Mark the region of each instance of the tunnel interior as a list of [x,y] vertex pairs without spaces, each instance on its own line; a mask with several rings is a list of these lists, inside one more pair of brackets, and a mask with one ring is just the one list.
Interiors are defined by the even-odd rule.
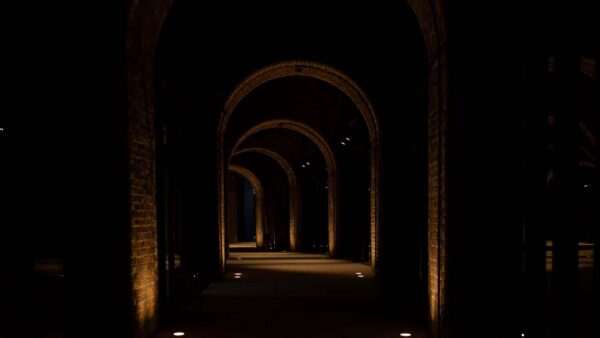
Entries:
[[[411,9],[404,3],[387,18],[369,26],[356,26],[354,22],[363,9],[354,6],[347,17],[335,16],[335,10],[321,12],[309,27],[301,24],[306,9],[300,8],[284,20],[276,16],[233,17],[223,8],[216,7],[211,16],[222,17],[223,28],[232,21],[249,28],[242,31],[219,29],[217,35],[209,33],[200,5],[181,0],[172,7],[161,34],[157,64],[159,108],[157,125],[168,137],[166,148],[170,158],[159,166],[177,166],[188,196],[181,221],[183,243],[182,276],[186,269],[206,271],[206,259],[221,250],[225,259],[231,252],[230,244],[240,239],[240,233],[219,235],[219,231],[209,225],[218,219],[219,203],[223,204],[227,220],[247,209],[249,204],[240,202],[240,174],[225,173],[222,188],[218,185],[220,174],[213,171],[215,167],[239,166],[253,173],[264,189],[264,207],[255,202],[254,215],[261,214],[263,230],[256,229],[257,249],[322,253],[368,265],[382,277],[383,298],[400,300],[407,309],[426,302],[427,275],[424,271],[427,242],[427,133],[426,54],[420,30]],[[268,81],[252,80],[252,74],[291,60],[306,60],[287,74],[276,74]],[[233,100],[235,105],[224,124],[221,111]],[[288,35],[283,40],[267,28],[274,24]],[[344,84],[319,68],[342,73]],[[286,169],[266,152],[273,152],[290,166]],[[214,270],[203,277],[207,281],[220,273],[214,264]],[[272,121],[289,121],[302,127],[278,125]],[[356,82],[359,96],[345,87]],[[388,283],[406,283],[403,288],[388,287]],[[225,224],[222,231],[232,233],[232,224]],[[227,239],[222,244],[213,240],[220,236]],[[216,196],[225,195],[221,203]],[[383,166],[376,162],[383,157]],[[289,171],[295,176],[293,184]],[[311,130],[307,135],[304,126]]]
[[[582,4],[567,8],[526,4],[517,10],[501,3],[470,5],[440,0],[374,4],[210,4],[189,0],[157,0],[98,5],[112,13],[96,23],[102,34],[75,38],[80,22],[58,32],[50,25],[37,33],[51,42],[38,43],[30,69],[42,93],[24,101],[27,114],[17,110],[0,113],[1,198],[3,238],[22,247],[7,252],[8,262],[1,279],[0,336],[28,335],[50,337],[79,334],[79,328],[102,337],[116,333],[137,337],[168,337],[181,330],[187,336],[369,336],[462,337],[472,335],[511,337],[597,337],[598,297],[598,144],[600,125],[598,22]],[[561,20],[570,16],[581,19],[571,26]],[[505,19],[495,20],[487,15],[493,12]]]

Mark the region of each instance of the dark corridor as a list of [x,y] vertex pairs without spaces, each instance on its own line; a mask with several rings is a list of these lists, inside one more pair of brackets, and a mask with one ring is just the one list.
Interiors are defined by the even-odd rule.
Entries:
[[402,336],[437,338],[480,337],[590,338],[599,336],[600,300],[598,252],[600,189],[598,168],[600,131],[599,18],[592,5],[579,0],[545,4],[493,2],[468,3],[443,0],[407,0],[391,3],[290,3],[268,4],[176,0],[108,1],[91,6],[54,3],[7,11],[5,51],[7,106],[0,114],[0,249],[5,265],[0,271],[0,337],[168,337],[180,330],[187,337],[392,337]]

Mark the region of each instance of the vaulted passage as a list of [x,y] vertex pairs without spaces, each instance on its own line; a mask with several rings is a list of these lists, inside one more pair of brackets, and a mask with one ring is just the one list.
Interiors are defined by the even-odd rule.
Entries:
[[[6,80],[8,87],[26,87],[25,97],[14,107],[0,111],[0,238],[17,247],[1,244],[0,337],[166,337],[180,331],[187,337],[398,337],[401,333],[430,338],[496,337],[575,338],[600,337],[599,257],[600,213],[600,74],[600,20],[592,4],[549,4],[439,0],[279,2],[275,3],[183,0],[104,1],[74,15],[54,3],[47,5],[61,12],[34,10],[50,22],[25,38],[17,35],[37,19],[30,17],[8,30],[20,45],[5,49],[27,63],[22,67],[6,61],[5,68],[17,70],[19,81]],[[24,45],[36,50],[22,53]]]

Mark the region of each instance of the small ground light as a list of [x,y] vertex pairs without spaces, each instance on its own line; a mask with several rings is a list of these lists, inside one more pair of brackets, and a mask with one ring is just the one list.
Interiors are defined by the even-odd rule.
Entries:
[[521,337],[525,337],[525,333],[523,333],[522,332]]
[[239,272],[238,272],[233,274],[236,276],[240,276],[243,274]]
[[410,337],[413,335],[410,333],[401,333],[400,336],[405,337]]
[[357,275],[361,275],[363,273],[359,272],[354,273]]
[[183,332],[175,332],[174,331],[173,336],[183,336],[186,334]]

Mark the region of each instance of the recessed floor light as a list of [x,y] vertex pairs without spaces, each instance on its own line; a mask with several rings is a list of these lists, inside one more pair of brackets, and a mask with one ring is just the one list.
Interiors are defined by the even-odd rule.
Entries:
[[401,333],[400,336],[405,337],[410,337],[413,335],[410,333]]
[[174,331],[173,336],[183,336],[186,334],[183,332],[175,332]]

